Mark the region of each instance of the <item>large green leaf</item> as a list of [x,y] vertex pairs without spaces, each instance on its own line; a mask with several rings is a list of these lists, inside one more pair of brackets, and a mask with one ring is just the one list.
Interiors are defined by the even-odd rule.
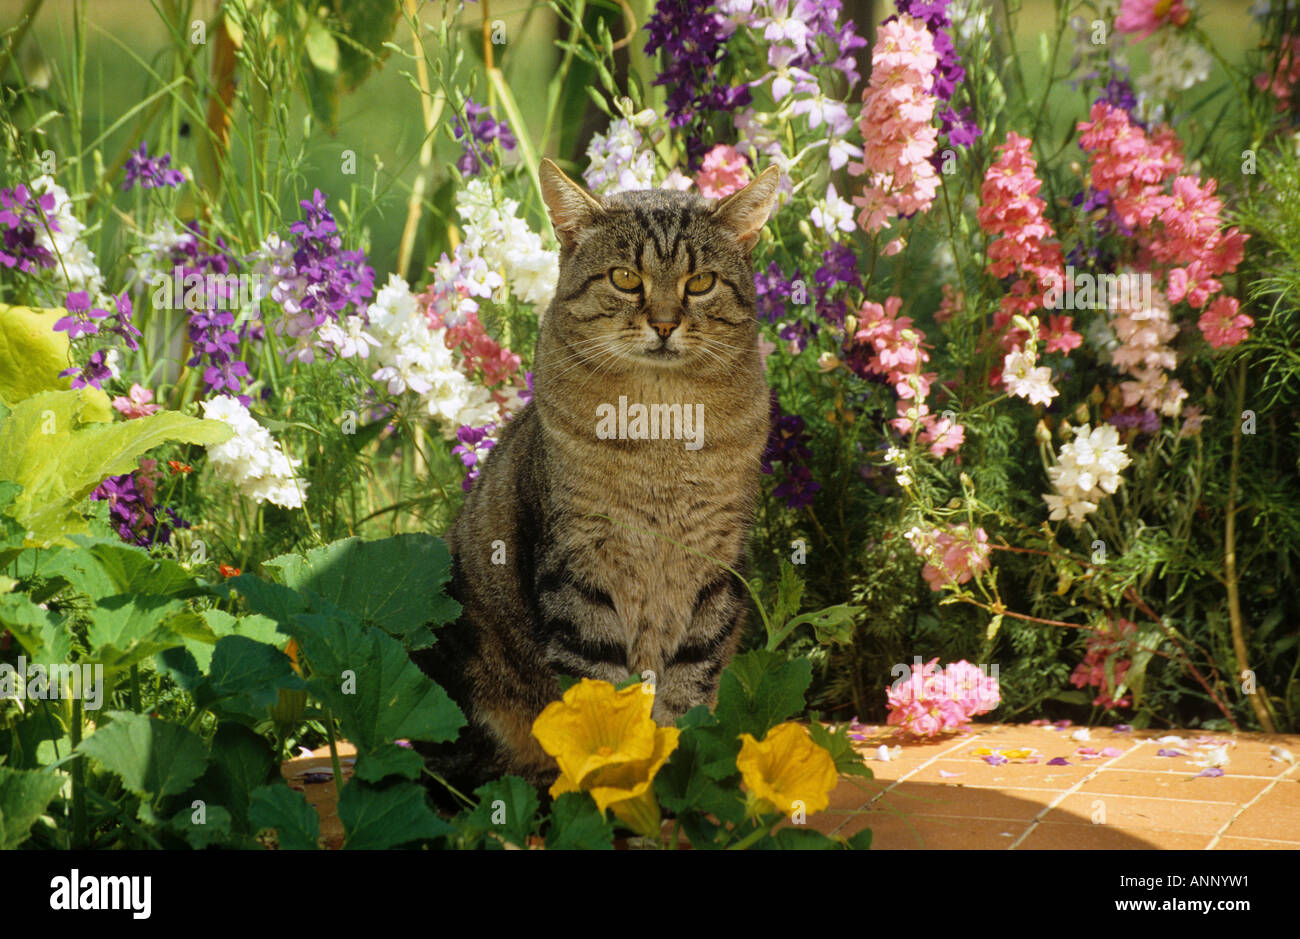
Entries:
[[11,850],[18,848],[27,838],[32,825],[45,813],[46,807],[63,786],[64,778],[55,774],[32,771],[16,770],[0,765],[0,845],[0,849]]
[[211,608],[191,618],[179,619],[171,624],[182,637],[185,647],[191,654],[199,670],[207,673],[216,644],[222,637],[237,635],[280,648],[286,644],[289,637],[279,631],[275,620],[259,614],[237,617],[219,609]]
[[0,594],[0,628],[10,630],[25,652],[29,661],[44,664],[69,662],[71,654],[71,633],[65,617],[60,614],[44,609],[32,602],[28,595],[17,593]]
[[399,775],[417,782],[425,762],[414,750],[395,744],[384,744],[377,748],[360,755],[355,766],[355,776],[365,782],[378,783],[391,776]]
[[318,848],[319,834],[319,816],[301,793],[290,789],[281,782],[259,787],[250,794],[248,815],[251,829],[255,831],[272,827],[277,832],[279,847],[283,850],[314,850]]
[[345,828],[344,849],[365,850],[380,850],[419,840],[432,839],[454,831],[453,827],[436,815],[428,805],[424,788],[418,784],[403,780],[380,788],[353,778],[344,786],[338,805],[338,816]]
[[536,790],[522,778],[515,776],[506,776],[479,787],[474,793],[477,803],[475,809],[464,817],[461,828],[477,834],[490,835],[484,843],[488,848],[502,848],[506,843],[521,848],[527,847],[527,837],[534,832],[538,824],[537,813],[540,803]]
[[811,663],[806,659],[787,660],[780,654],[760,649],[736,657],[721,676],[715,713],[719,723],[731,734],[748,733],[761,740],[770,728],[803,710],[805,693],[811,681]]
[[211,744],[209,765],[203,775],[181,801],[192,807],[193,800],[201,800],[210,814],[219,807],[229,812],[233,831],[250,836],[256,832],[248,824],[249,808],[253,793],[278,778],[278,765],[270,745],[258,734],[238,723],[224,721],[219,724]]
[[446,543],[430,534],[408,533],[371,542],[352,537],[302,554],[283,555],[262,564],[275,581],[302,594],[318,597],[403,641],[409,650],[431,646],[434,637],[426,627],[428,623],[442,624],[457,618],[461,606],[445,594],[444,586],[450,578],[451,558]]
[[129,712],[111,711],[107,715],[112,721],[81,741],[78,751],[96,759],[110,771],[120,776],[127,789],[143,799],[151,802],[165,796],[183,792],[202,774],[207,763],[207,749],[199,737],[178,724]]
[[124,594],[172,595],[198,590],[195,576],[174,560],[152,556],[145,549],[116,540],[98,539],[76,535],[70,539],[77,549],[59,551],[41,571],[45,577],[60,576],[74,589],[92,599]]
[[550,825],[546,831],[545,841],[547,850],[612,850],[613,826],[599,810],[589,794],[582,792],[570,792],[562,795],[553,803]]
[[[66,310],[22,307],[0,304],[0,403],[12,408],[24,399],[41,392],[69,389],[71,379],[58,375],[71,364],[69,354],[70,343],[66,333],[53,331],[54,322],[66,315]],[[93,411],[101,421],[111,418],[107,396],[94,388],[88,394],[94,400]]]
[[194,692],[196,702],[206,707],[219,700],[227,710],[239,713],[257,713],[277,700],[279,687],[294,690],[304,687],[302,680],[295,675],[291,662],[286,654],[273,646],[239,635],[224,636],[217,642],[206,679]]
[[309,691],[328,705],[340,721],[345,735],[363,752],[400,738],[433,742],[451,742],[465,723],[464,715],[443,689],[420,671],[401,644],[383,632],[319,614],[300,614],[291,626],[312,669]]
[[104,598],[91,611],[87,635],[90,651],[82,660],[91,663],[103,663],[105,680],[111,684],[118,673],[166,649],[182,645],[182,639],[168,624],[169,620],[185,612],[185,600],[147,595],[123,595]]
[[24,487],[10,506],[10,514],[27,530],[29,539],[38,542],[54,541],[69,533],[84,533],[86,522],[75,509],[106,477],[136,470],[140,455],[168,440],[206,445],[227,441],[233,432],[225,423],[189,417],[169,410],[143,418],[120,422],[96,422],[87,411],[92,399],[83,391],[47,391],[22,400],[0,424],[0,452],[5,455],[5,476]]

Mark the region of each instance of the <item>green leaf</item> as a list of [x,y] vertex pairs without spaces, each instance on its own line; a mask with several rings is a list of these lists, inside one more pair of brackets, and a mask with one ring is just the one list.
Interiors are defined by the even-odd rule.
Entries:
[[382,631],[345,623],[333,617],[301,613],[291,626],[312,668],[309,691],[332,708],[348,738],[363,752],[400,738],[442,743],[453,740],[465,722],[463,714],[442,688],[432,681],[412,662],[402,645]]
[[41,608],[26,595],[17,593],[0,594],[0,628],[10,630],[30,661],[45,664],[69,662],[71,655],[71,634],[65,617],[57,613]]
[[355,777],[344,786],[338,805],[338,815],[345,828],[344,849],[363,850],[380,850],[416,841],[435,838],[454,832],[452,826],[435,814],[428,805],[424,788],[416,783],[403,780],[380,788],[358,781]]
[[27,840],[32,825],[44,814],[49,804],[62,787],[64,780],[62,776],[51,773],[11,769],[0,764],[0,850],[14,850]]
[[593,799],[586,792],[570,792],[562,795],[554,801],[545,840],[547,850],[612,850],[613,826],[598,809]]
[[87,635],[91,651],[83,659],[84,663],[103,663],[105,680],[110,684],[120,672],[166,649],[182,645],[182,639],[166,624],[169,618],[184,611],[186,601],[152,596],[125,595],[105,598],[91,610],[91,620]]
[[115,538],[112,542],[81,536],[74,536],[69,540],[82,550],[61,550],[41,572],[48,577],[61,577],[76,591],[94,600],[124,594],[174,595],[197,590],[197,582],[194,576],[174,560],[154,557],[140,547],[125,544]]
[[488,847],[498,847],[509,844],[522,848],[526,848],[528,836],[536,830],[538,822],[537,815],[540,803],[536,789],[520,777],[509,775],[479,787],[474,792],[477,802],[476,808],[464,818],[463,827],[479,833],[485,833],[496,836],[487,838]]
[[[233,816],[224,806],[214,804],[198,807],[191,805],[184,807],[170,821],[166,827],[182,835],[193,849],[202,849],[214,844],[224,844],[230,841],[233,822]],[[196,816],[203,821],[196,821]]]
[[855,850],[866,850],[870,849],[872,842],[872,831],[869,829],[864,829],[854,835],[844,839],[847,848]]
[[339,45],[325,24],[313,16],[309,21],[305,36],[305,46],[308,57],[316,68],[328,74],[334,74],[338,71],[339,61]]
[[250,794],[248,816],[251,830],[276,829],[279,846],[282,850],[314,850],[318,848],[320,819],[317,813],[307,802],[302,793],[292,790],[282,782],[261,786]]
[[303,682],[294,672],[289,657],[275,647],[238,635],[224,636],[217,642],[211,661],[207,680],[195,690],[196,702],[205,707],[224,698],[223,708],[239,713],[255,713],[277,701],[279,688],[294,690],[303,688]]
[[219,724],[211,744],[209,765],[197,784],[187,793],[184,802],[191,805],[194,799],[204,800],[211,821],[213,809],[219,807],[228,810],[233,822],[229,829],[250,836],[256,832],[247,825],[252,795],[255,791],[274,782],[278,777],[278,765],[271,747],[261,735],[240,724],[230,721],[224,721]]
[[23,307],[0,304],[0,403],[12,408],[25,399],[43,391],[69,389],[70,378],[59,378],[59,373],[71,364],[69,353],[70,342],[66,333],[53,331],[54,322],[67,314],[65,310]]
[[655,777],[654,790],[661,804],[673,813],[701,812],[734,824],[743,818],[745,806],[735,787],[725,788],[718,783],[717,769],[727,776],[736,774],[735,753],[721,755],[722,759],[718,760],[717,746],[713,736],[693,728],[682,732],[676,749]]
[[852,642],[856,616],[866,608],[847,604],[839,604],[821,610],[800,615],[791,620],[787,625],[791,630],[799,625],[808,624],[812,626],[818,642],[822,644],[840,643],[845,644]]
[[873,775],[861,756],[854,748],[847,735],[849,726],[843,723],[834,734],[819,721],[814,720],[809,723],[810,736],[814,742],[828,751],[831,755],[838,773],[859,776],[870,779]]
[[378,783],[391,776],[398,775],[414,781],[418,781],[424,765],[423,759],[413,750],[394,744],[384,744],[359,756],[355,765],[355,776],[365,782]]
[[806,659],[786,660],[781,654],[762,650],[756,650],[736,657],[721,676],[715,714],[720,725],[732,734],[749,733],[760,741],[770,728],[803,710],[805,693],[811,681],[811,663]]
[[170,441],[207,445],[227,441],[233,433],[223,422],[197,419],[170,410],[124,422],[97,422],[97,411],[91,396],[80,391],[48,391],[22,400],[0,424],[0,453],[5,454],[6,476],[23,487],[10,508],[10,513],[29,533],[29,538],[38,542],[54,541],[69,533],[85,532],[86,524],[76,508],[106,477],[135,471],[140,456],[159,444]]
[[427,627],[429,623],[442,624],[458,618],[461,606],[445,594],[444,586],[451,578],[451,556],[444,541],[428,534],[410,533],[374,541],[348,538],[308,552],[305,556],[289,553],[262,564],[276,582],[302,594],[319,597],[337,608],[356,615],[367,625],[376,625],[405,644],[408,649],[420,649],[433,645],[434,637]]
[[113,711],[107,713],[110,723],[100,727],[79,745],[78,751],[98,760],[105,768],[121,777],[126,788],[144,800],[151,801],[184,791],[202,774],[207,763],[207,749],[199,737],[177,724],[128,712]]

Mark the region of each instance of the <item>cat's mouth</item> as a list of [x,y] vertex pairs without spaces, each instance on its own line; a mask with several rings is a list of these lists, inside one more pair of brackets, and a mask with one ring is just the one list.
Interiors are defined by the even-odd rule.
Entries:
[[645,357],[654,361],[665,362],[681,359],[683,355],[680,351],[670,348],[666,344],[643,350],[641,354]]

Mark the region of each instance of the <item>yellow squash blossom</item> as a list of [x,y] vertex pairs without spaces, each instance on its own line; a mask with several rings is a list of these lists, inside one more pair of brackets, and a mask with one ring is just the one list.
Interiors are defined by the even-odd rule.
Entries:
[[820,811],[829,807],[829,795],[839,779],[831,754],[813,741],[806,727],[797,723],[787,722],[772,728],[761,743],[749,734],[739,735],[743,745],[736,762],[745,784],[756,799],[760,811],[777,811],[790,816],[799,807],[794,804],[801,801],[804,813]]
[[532,732],[544,750],[556,759],[561,773],[549,792],[553,798],[570,791],[588,791],[602,812],[608,807],[620,821],[636,832],[649,836],[659,834],[659,808],[651,787],[655,775],[678,744],[678,729],[658,727],[652,719],[653,695],[645,693],[639,684],[617,692],[608,682],[584,679],[566,692],[562,700],[548,705],[534,722]]

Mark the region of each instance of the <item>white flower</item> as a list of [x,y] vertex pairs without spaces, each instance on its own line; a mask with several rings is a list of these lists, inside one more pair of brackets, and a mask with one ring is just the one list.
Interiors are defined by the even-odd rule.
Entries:
[[814,206],[811,212],[811,221],[818,227],[832,234],[837,229],[844,232],[851,232],[855,229],[854,209],[851,203],[840,198],[833,183],[828,186],[825,202]]
[[[520,300],[533,306],[540,316],[553,297],[558,274],[558,254],[545,248],[540,236],[529,228],[526,222],[516,216],[519,205],[514,199],[503,199],[499,209],[493,202],[492,192],[486,182],[480,179],[472,179],[455,195],[456,206],[465,230],[464,253],[459,250],[456,255],[464,261],[474,257],[481,257],[490,271],[503,271],[514,295]],[[492,281],[488,276],[483,283]]]
[[1051,369],[1046,366],[1035,367],[1036,360],[1033,354],[1019,350],[1015,350],[1005,356],[1004,363],[1003,379],[1009,394],[1027,398],[1030,402],[1047,405],[1059,392],[1051,385]]
[[237,486],[244,495],[259,502],[269,501],[284,508],[302,508],[308,483],[295,477],[294,470],[302,461],[287,456],[265,428],[256,422],[245,407],[236,398],[223,395],[202,402],[205,418],[226,423],[234,432],[234,436],[224,443],[208,446],[208,457],[217,477]]
[[642,135],[627,118],[619,118],[611,121],[605,135],[595,134],[587,147],[587,156],[590,162],[588,169],[582,175],[592,192],[603,195],[632,190],[645,190],[653,187],[654,155],[651,150],[644,148]]
[[342,324],[328,322],[320,328],[317,334],[321,344],[329,346],[339,358],[368,358],[372,346],[377,347],[380,342],[365,330],[365,321],[358,315],[348,315]]
[[694,184],[692,179],[684,175],[681,171],[679,167],[674,167],[664,179],[659,188],[681,191],[686,191]]
[[43,225],[38,227],[35,236],[35,244],[48,250],[56,257],[54,272],[59,285],[60,297],[55,305],[62,306],[62,292],[84,290],[93,296],[103,289],[104,281],[93,254],[82,239],[85,226],[72,214],[72,204],[69,194],[47,174],[33,180],[31,188],[36,195],[51,194],[54,198],[54,209],[46,215],[50,223],[49,230]]
[[1227,745],[1219,745],[1206,748],[1202,751],[1189,759],[1195,765],[1206,767],[1226,767],[1230,762]]
[[1138,112],[1142,118],[1157,120],[1163,118],[1168,100],[1175,93],[1189,89],[1208,79],[1213,61],[1209,53],[1181,30],[1163,29],[1157,31],[1146,43],[1150,57],[1149,71],[1137,79],[1136,86],[1139,96]]
[[1123,481],[1120,472],[1132,463],[1119,439],[1117,430],[1111,424],[1103,424],[1094,429],[1085,424],[1074,428],[1075,439],[1062,446],[1057,465],[1048,469],[1048,476],[1058,493],[1042,495],[1049,507],[1051,520],[1057,521],[1066,518],[1077,527],[1086,515],[1097,509],[1100,499],[1115,492]]

